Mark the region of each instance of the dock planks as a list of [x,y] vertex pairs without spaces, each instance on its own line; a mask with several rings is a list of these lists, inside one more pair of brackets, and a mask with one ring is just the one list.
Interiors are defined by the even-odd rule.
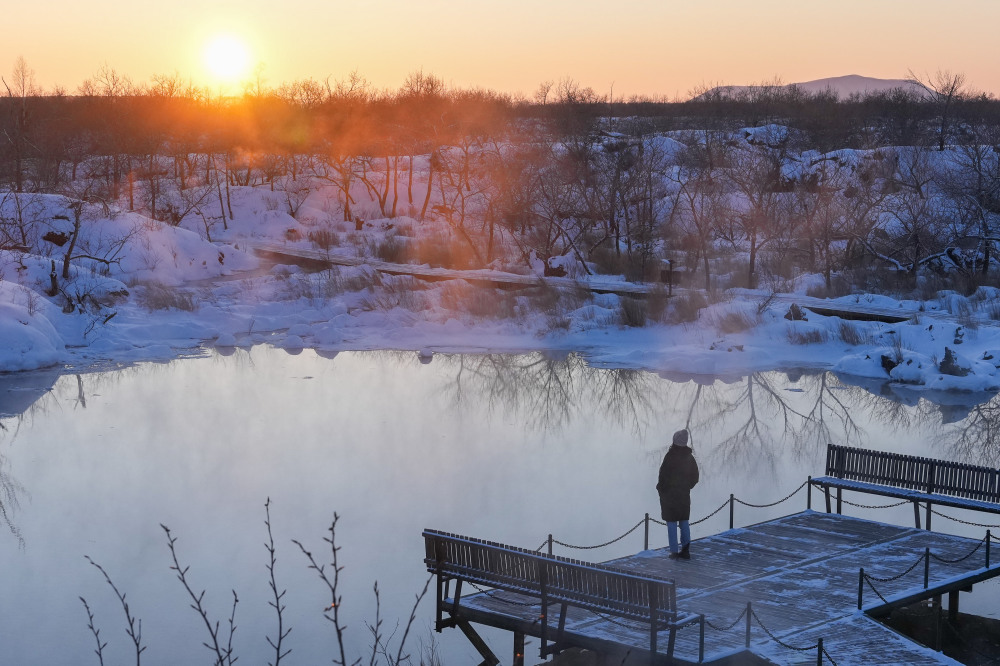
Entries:
[[[746,625],[744,618],[726,632],[711,627],[729,627],[751,602],[757,619],[752,623],[750,650],[777,663],[816,663],[816,650],[799,652],[783,647],[766,635],[759,622],[784,643],[798,647],[812,646],[822,636],[827,653],[839,664],[950,664],[955,662],[892,631],[857,608],[860,567],[876,578],[894,578],[922,558],[927,547],[937,558],[931,558],[928,589],[924,589],[924,563],[894,581],[872,583],[888,601],[914,597],[925,598],[1000,574],[998,562],[986,571],[984,548],[960,562],[939,562],[963,558],[976,548],[978,540],[833,514],[807,511],[693,541],[691,561],[668,559],[666,549],[648,551],[606,562],[621,569],[676,580],[678,605],[681,612],[704,613],[710,625],[706,632],[706,663],[744,649]],[[462,614],[475,622],[531,634],[541,609],[529,599],[508,593],[488,592],[462,597]],[[649,639],[645,627],[576,610],[568,615],[566,630],[573,644],[598,650],[616,646],[641,652]],[[696,663],[698,652],[698,629],[692,626],[679,630],[674,658],[683,663]],[[866,612],[885,605],[867,584],[862,601]]]

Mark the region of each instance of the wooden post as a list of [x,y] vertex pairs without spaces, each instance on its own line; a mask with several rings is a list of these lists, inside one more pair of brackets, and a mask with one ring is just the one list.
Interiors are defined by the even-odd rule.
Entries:
[[730,517],[729,524],[729,528],[732,529],[734,528],[734,496],[731,492],[729,502],[729,511]]
[[932,502],[928,499],[926,510],[926,528],[928,531],[931,530],[932,506]]
[[924,589],[928,588],[929,584],[930,553],[930,549],[928,546],[925,550],[925,554],[924,559],[925,559],[924,572]]
[[650,520],[650,516],[648,512],[646,512],[644,522],[645,522],[644,539],[644,550],[649,550],[649,540]]
[[863,596],[864,582],[865,578],[864,569],[862,566],[859,571],[859,579],[858,596],[857,607],[860,611],[862,607]]
[[807,510],[811,510],[811,499],[812,479],[811,475],[807,477]]
[[915,499],[913,502],[915,525],[916,529],[921,529],[921,523],[919,509],[919,504]]
[[705,640],[705,618],[704,614],[700,614],[699,653],[699,663],[704,662]]
[[991,531],[988,529],[986,533],[985,561],[985,567],[988,569],[990,566],[990,552],[991,538]]
[[831,507],[831,502],[829,486],[824,486],[823,491],[824,489],[825,503],[826,511],[828,514],[832,512]]
[[748,600],[746,610],[746,624],[745,647],[748,648],[750,647],[751,638],[752,618],[752,602]]
[[950,622],[954,624],[958,621],[959,605],[959,600],[960,590],[953,590],[949,591],[948,604],[948,618]]
[[[657,595],[657,586],[653,583],[648,583],[647,588],[647,593],[649,602],[650,620],[650,665],[652,666],[656,663],[657,647],[657,615],[658,600]],[[668,655],[672,653],[674,633],[671,629],[670,636],[670,643],[668,647]]]
[[941,619],[941,595],[936,595],[933,600],[934,622],[935,631],[934,632],[934,649],[939,652],[942,652]]
[[823,662],[823,639],[822,637],[818,639],[817,652],[817,666],[822,666]]
[[[541,607],[540,658],[545,659],[547,656],[547,641],[548,637],[547,632],[548,625],[547,620],[547,596],[548,562],[541,562],[539,568]],[[550,536],[550,549],[551,547],[551,534]]]
[[840,515],[842,514],[842,490],[844,489],[837,487],[837,514]]
[[551,556],[553,553],[553,535],[550,533],[547,540],[547,554]]
[[524,666],[524,659],[525,637],[524,632],[514,631],[514,656],[512,666]]

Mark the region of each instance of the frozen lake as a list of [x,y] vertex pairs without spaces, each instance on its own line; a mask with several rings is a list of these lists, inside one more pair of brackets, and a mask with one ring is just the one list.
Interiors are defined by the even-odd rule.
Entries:
[[[822,475],[827,441],[1000,466],[1000,401],[986,397],[951,396],[952,406],[845,384],[829,373],[769,373],[729,378],[665,376],[642,371],[589,367],[584,358],[531,355],[437,355],[427,364],[412,353],[342,353],[332,358],[255,346],[251,351],[75,375],[53,371],[0,376],[0,496],[9,524],[0,525],[0,638],[4,664],[98,664],[81,596],[93,611],[108,664],[135,660],[121,605],[88,556],[105,568],[141,622],[142,664],[212,663],[207,631],[174,573],[162,522],[175,536],[178,557],[225,637],[235,589],[238,596],[234,653],[245,664],[273,663],[277,624],[268,583],[264,502],[270,497],[278,587],[285,590],[286,664],[328,663],[337,656],[334,627],[321,616],[331,596],[292,539],[300,540],[321,562],[330,562],[329,527],[335,511],[348,660],[369,655],[376,608],[372,585],[378,580],[384,633],[393,656],[414,599],[426,580],[420,531],[427,526],[535,549],[551,534],[567,544],[592,545],[623,534],[648,512],[657,517],[656,471],[672,432],[689,423],[703,479],[693,492],[693,520],[709,514],[732,494],[754,504],[781,499],[811,475]],[[435,650],[448,665],[473,663],[473,651],[459,631],[432,633],[433,589],[421,606],[405,650],[416,657]],[[736,524],[748,524],[805,508],[805,492],[770,510],[737,506]],[[640,531],[597,552],[556,549],[557,554],[599,560],[642,550]],[[963,610],[1000,617],[996,582],[963,599]],[[910,525],[911,507],[871,512],[848,508],[847,513]],[[727,510],[691,530],[695,538],[727,528]],[[935,517],[935,528],[979,537],[984,531]],[[500,658],[510,660],[509,634],[485,633]],[[664,529],[653,525],[652,546],[665,546]],[[996,521],[945,511],[978,522]]]

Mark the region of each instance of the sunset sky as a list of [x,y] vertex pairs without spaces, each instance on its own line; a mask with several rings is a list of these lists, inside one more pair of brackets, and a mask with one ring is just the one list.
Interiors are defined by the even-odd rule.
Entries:
[[705,0],[701,1],[639,0],[596,2],[589,0],[284,0],[125,2],[121,0],[43,0],[9,4],[4,13],[5,33],[0,45],[0,73],[7,77],[17,57],[23,56],[45,90],[59,84],[71,92],[106,64],[137,81],[175,72],[199,85],[239,89],[236,81],[221,81],[204,60],[207,44],[223,35],[245,45],[247,66],[215,62],[215,72],[246,71],[261,62],[267,85],[305,78],[338,80],[355,70],[378,87],[397,88],[409,72],[421,69],[456,87],[482,87],[531,95],[540,82],[568,76],[606,95],[614,87],[614,97],[636,94],[682,96],[705,84],[746,84],[779,78],[786,83],[850,74],[902,79],[910,68],[920,74],[944,70],[964,73],[972,86],[1000,95],[1000,52],[996,41],[1000,0],[842,0],[836,3],[795,0]]

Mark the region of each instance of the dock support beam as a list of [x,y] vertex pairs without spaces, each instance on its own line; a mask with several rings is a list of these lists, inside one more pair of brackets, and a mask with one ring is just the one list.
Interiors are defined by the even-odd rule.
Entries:
[[485,642],[478,634],[468,621],[460,618],[456,623],[463,633],[485,660],[478,666],[497,666],[500,661]]
[[514,645],[513,652],[514,650],[512,666],[524,666],[525,636],[523,632],[515,631],[514,634]]
[[960,593],[959,590],[953,590],[949,592],[948,601],[948,621],[954,624],[958,621],[959,605],[959,597]]

